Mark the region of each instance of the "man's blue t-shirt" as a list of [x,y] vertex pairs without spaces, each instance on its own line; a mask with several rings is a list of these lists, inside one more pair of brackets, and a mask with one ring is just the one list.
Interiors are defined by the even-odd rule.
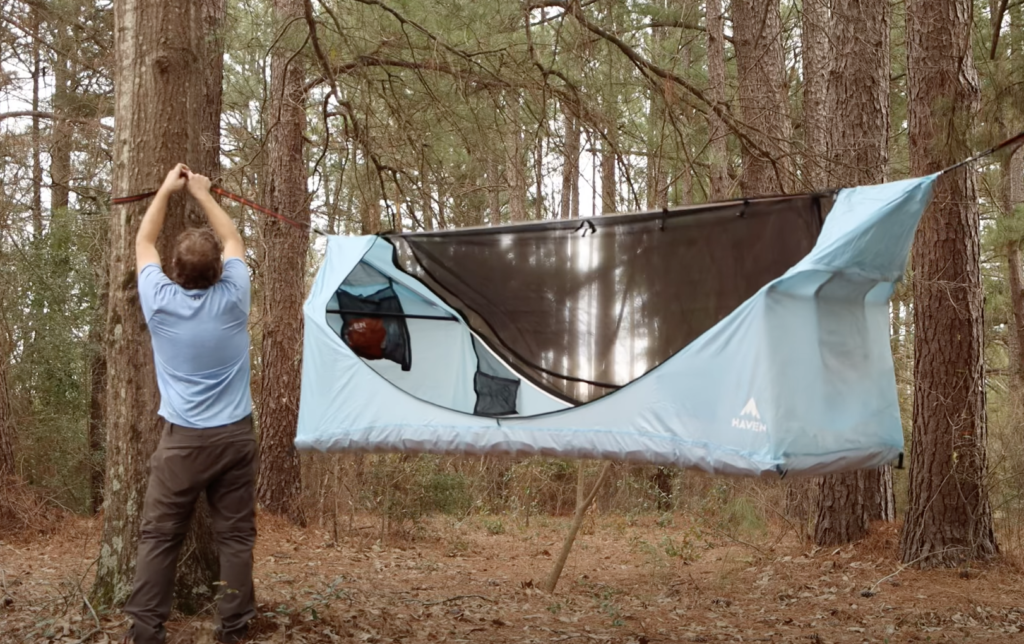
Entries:
[[250,281],[247,267],[240,258],[229,258],[224,262],[221,280],[205,290],[187,290],[168,278],[157,264],[146,264],[139,274],[138,283],[141,306],[150,331],[161,401],[159,414],[171,423],[190,428],[211,428],[239,421],[251,413],[249,338],[247,325],[250,306]]

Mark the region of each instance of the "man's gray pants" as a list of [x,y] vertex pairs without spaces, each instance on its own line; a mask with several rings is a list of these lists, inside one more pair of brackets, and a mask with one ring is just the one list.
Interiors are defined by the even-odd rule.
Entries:
[[171,612],[177,559],[196,503],[201,493],[206,491],[220,563],[220,584],[218,640],[229,641],[245,632],[247,622],[256,616],[252,577],[253,561],[252,552],[256,537],[255,514],[255,483],[258,464],[258,449],[251,416],[235,423],[208,429],[191,429],[168,423],[150,463],[150,472],[144,507],[134,589],[123,611],[134,619],[130,634],[135,644],[162,644],[166,638],[165,623]]

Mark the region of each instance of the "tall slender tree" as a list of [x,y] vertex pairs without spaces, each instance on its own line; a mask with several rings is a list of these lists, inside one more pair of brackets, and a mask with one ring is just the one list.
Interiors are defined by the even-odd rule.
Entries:
[[[106,406],[107,456],[103,535],[94,588],[95,597],[106,606],[119,603],[127,596],[133,577],[146,480],[146,461],[158,443],[162,422],[157,415],[159,397],[148,333],[139,303],[135,271],[134,242],[146,203],[122,205],[110,221],[108,273],[109,291],[106,322],[108,378]],[[195,84],[204,85],[203,51],[197,48],[200,17],[192,3],[167,3],[157,0],[127,0],[115,4],[115,130],[112,190],[115,195],[132,195],[151,189],[174,164],[184,160],[200,168],[190,157],[202,136],[201,119],[188,118],[202,93]],[[179,578],[191,582],[178,585],[179,607],[194,608],[208,594],[217,572],[207,527],[205,537],[195,531],[204,529],[201,521],[188,538],[194,547],[187,549],[178,567]],[[167,220],[157,245],[162,258],[171,258],[175,238],[190,223],[187,219],[184,193],[177,193],[169,202]]]
[[[262,319],[262,393],[258,408],[260,435],[260,467],[257,495],[262,506],[299,524],[304,522],[300,499],[301,488],[300,463],[294,444],[297,424],[301,371],[302,315],[308,232],[288,225],[274,218],[265,218],[262,229],[264,255],[259,277],[263,304]],[[305,9],[303,0],[274,0],[274,17],[282,36],[272,54],[268,160],[264,197],[266,206],[303,224],[310,222],[306,182],[306,167],[303,155],[303,137],[305,129],[305,58],[301,49],[306,36],[302,29]]]
[[[1010,27],[1005,35],[1001,33],[1003,25],[995,22],[1000,15],[996,3],[992,5],[993,32],[992,38],[997,41],[995,56],[997,60],[991,71],[1001,99],[995,107],[996,135],[1001,138],[1015,134],[1024,120],[1024,111],[1020,106],[1020,98],[1024,96],[1019,80],[1024,77],[1024,14],[1020,3],[1008,8]],[[1020,247],[1022,239],[1015,234],[1005,241],[1008,279],[1013,327],[1011,337],[1011,370],[1020,381],[1024,383],[1024,277]],[[1018,218],[1018,209],[1024,201],[1024,150],[1018,149],[1002,155],[1000,166],[1000,182],[998,198],[1003,215],[1012,221]]]
[[[1010,296],[1013,324],[1013,351],[1011,369],[1019,379],[1024,380],[1024,277],[1022,273],[1021,250],[1021,238],[1015,237],[1006,241],[1005,250],[1007,258],[1008,286]],[[1000,172],[1001,176],[1000,197],[1005,217],[1015,218],[1017,210],[1024,202],[1024,151],[1018,149],[1002,158]]]
[[[0,483],[15,475],[15,453],[14,449],[15,437],[15,426],[10,401],[10,391],[8,387],[8,373],[11,362],[8,338],[8,331],[5,324],[0,324]],[[2,316],[0,316],[0,322],[4,322]],[[0,307],[4,302],[0,300]]]
[[579,180],[580,158],[580,132],[579,119],[570,103],[562,102],[563,119],[564,155],[561,189],[561,197],[560,218],[565,219],[574,219],[579,217]]
[[[985,478],[987,464],[983,351],[983,301],[980,268],[979,216],[974,170],[963,166],[938,178],[933,200],[918,229],[913,254],[915,391],[910,470],[910,502],[901,540],[902,561],[928,565],[955,565],[967,559],[989,557],[998,552]],[[970,136],[980,94],[971,48],[972,4],[970,0],[909,0],[907,7],[907,21],[910,155],[912,172],[917,176],[936,172],[970,155]]]
[[[725,88],[726,72],[724,38],[724,14],[722,10],[722,0],[706,0],[707,61],[709,86],[709,97],[714,104],[722,107],[726,107]],[[709,171],[710,197],[712,201],[726,199],[729,195],[727,130],[720,117],[712,110],[708,111],[709,149]]]
[[527,170],[528,154],[522,119],[522,111],[519,103],[520,99],[517,93],[508,93],[503,101],[506,114],[506,141],[505,145],[506,159],[507,182],[509,193],[509,214],[512,222],[519,222],[527,220]]
[[[803,71],[803,142],[804,148],[803,173],[810,188],[816,190],[826,188],[825,158],[827,142],[827,108],[830,58],[829,43],[829,23],[832,18],[826,0],[804,0],[802,7],[801,59]],[[836,16],[843,21],[843,7],[837,6]],[[850,31],[845,25],[840,25],[844,34]]]

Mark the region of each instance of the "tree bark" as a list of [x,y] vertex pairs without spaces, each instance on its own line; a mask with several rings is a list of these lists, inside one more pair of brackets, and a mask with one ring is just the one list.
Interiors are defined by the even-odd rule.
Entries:
[[[668,105],[672,89],[671,83],[664,81],[648,89],[649,101],[647,119],[647,156],[646,207],[652,210],[656,208],[667,208],[668,198],[668,154],[669,142]],[[663,54],[664,35],[662,28],[652,28],[650,48],[655,59]],[[683,69],[688,68],[688,64],[683,60]]]
[[[55,119],[51,126],[50,159],[51,212],[69,208],[69,184],[71,179],[72,125],[67,119]],[[73,74],[66,56],[58,53],[54,66],[54,79],[53,108],[55,114],[69,116],[73,93],[71,85],[73,81]],[[61,43],[66,46],[71,38],[65,39],[61,32]]]
[[746,134],[773,158],[767,158],[744,145],[743,152],[743,170],[740,182],[743,195],[748,197],[788,192],[793,182],[787,142],[791,140],[791,127],[788,104],[788,88],[783,51],[783,37],[779,2],[775,0],[732,0],[732,11],[739,91],[739,105],[742,121],[750,128]]
[[[157,415],[159,399],[148,332],[140,309],[135,272],[134,242],[146,205],[142,202],[117,207],[110,220],[107,323],[107,453],[103,535],[93,596],[103,605],[117,605],[126,598],[132,583],[146,481],[146,462],[155,448],[164,423]],[[114,195],[138,194],[159,183],[169,168],[181,160],[200,167],[189,155],[200,135],[200,120],[182,117],[196,107],[197,90],[193,85],[210,70],[202,68],[203,54],[195,48],[198,13],[190,3],[166,3],[155,0],[126,0],[115,4],[115,126],[112,189]],[[179,607],[198,607],[209,595],[216,573],[210,537],[201,519],[194,523],[189,539],[196,548],[186,548],[178,567],[179,579],[195,583],[178,583]],[[171,257],[174,241],[187,225],[184,191],[171,197],[166,222],[157,247],[163,258]]]
[[547,121],[547,108],[546,97],[542,97],[541,102],[541,116],[542,122],[538,125],[534,151],[534,183],[536,191],[534,205],[534,219],[538,221],[544,219],[544,193],[543,189],[544,175],[543,163],[545,151],[544,140],[544,127]]
[[579,120],[571,105],[563,103],[564,158],[562,178],[562,188],[560,214],[561,219],[574,219],[579,217],[579,171],[580,149],[580,133]]
[[[829,52],[829,28],[830,20],[828,0],[804,0],[803,6],[801,43],[802,47],[803,85],[804,175],[812,190],[826,189],[827,110],[830,59]],[[837,5],[837,20],[844,19],[843,9],[848,9],[849,0],[834,0]],[[850,27],[839,24],[834,28],[845,35],[850,32]],[[865,21],[872,22],[872,17],[854,17]],[[846,61],[836,61],[841,65]]]
[[38,5],[32,4],[31,9],[32,31],[32,95],[31,104],[33,112],[31,134],[32,158],[32,219],[33,237],[37,240],[42,237],[43,227],[42,193],[43,173],[41,158],[42,153],[41,126],[38,114],[40,110],[40,86],[43,79],[40,32],[42,18],[40,14],[41,9]]
[[[913,254],[915,386],[913,430],[910,470],[910,504],[901,539],[901,560],[927,566],[956,565],[968,559],[985,559],[998,553],[986,485],[986,452],[985,393],[983,359],[983,296],[980,271],[979,213],[973,167],[962,167],[938,179],[933,200],[917,231]],[[913,175],[933,173],[971,155],[970,131],[977,114],[980,92],[971,49],[972,3],[968,0],[910,0],[907,9],[910,161]]]
[[527,174],[526,170],[527,160],[526,149],[519,112],[518,100],[514,100],[511,105],[506,105],[506,109],[512,110],[513,115],[508,124],[509,129],[506,146],[509,193],[509,206],[510,218],[512,222],[527,221]]
[[[1014,349],[1011,368],[1017,378],[1024,380],[1024,282],[1022,278],[1020,239],[1013,239],[1006,243],[1008,279],[1008,287],[1010,291],[1013,320],[1013,329]],[[1002,177],[1001,196],[1004,211],[1007,216],[1014,216],[1015,209],[1020,207],[1024,200],[1024,153],[1019,147],[1013,154],[1003,159],[1001,170]]]
[[[103,343],[101,325],[96,324],[90,332],[90,349],[92,353],[89,359],[89,377],[90,389],[88,430],[87,435],[89,451],[89,509],[92,514],[97,514],[103,505],[104,470],[102,460],[104,448],[104,408],[107,379],[107,369],[105,349]],[[101,308],[105,305],[106,297],[101,297]]]
[[8,478],[16,475],[15,448],[16,430],[12,413],[8,380],[8,372],[11,361],[11,354],[7,337],[7,329],[0,327],[0,485]]
[[[262,393],[258,407],[260,438],[260,467],[257,491],[259,503],[270,512],[288,516],[295,524],[305,524],[301,503],[301,477],[299,456],[294,446],[300,389],[303,325],[302,314],[308,234],[274,218],[264,218],[262,229],[265,253],[260,275],[263,298],[261,364]],[[303,156],[303,136],[305,127],[304,62],[302,54],[295,55],[302,42],[297,28],[273,50],[271,70],[271,96],[268,151],[269,165],[264,200],[269,208],[304,224],[310,222],[306,185],[306,167]],[[274,0],[275,23],[281,27],[304,15],[304,0]]]
[[[889,105],[889,0],[832,0],[832,19],[829,38],[834,50],[827,79],[828,124],[827,169],[830,182],[836,186],[866,185],[884,182],[888,157]],[[821,482],[815,540],[818,545],[835,545],[858,540],[866,535],[871,521],[893,521],[895,504],[891,467],[887,465],[875,470],[852,472],[824,477]],[[820,0],[810,0],[805,6],[805,23],[809,8]],[[823,182],[813,187],[824,188]]]
[[601,176],[601,214],[616,214],[617,204],[616,153],[612,146],[615,139],[616,126],[612,125],[606,132],[606,137],[601,144],[600,164]]
[[[724,108],[727,106],[725,95],[725,77],[724,18],[722,7],[722,0],[706,0],[707,56],[708,60],[709,96],[714,103]],[[727,199],[730,191],[730,183],[728,173],[727,129],[721,119],[712,109],[708,113],[709,141],[709,165],[710,199],[714,201]]]

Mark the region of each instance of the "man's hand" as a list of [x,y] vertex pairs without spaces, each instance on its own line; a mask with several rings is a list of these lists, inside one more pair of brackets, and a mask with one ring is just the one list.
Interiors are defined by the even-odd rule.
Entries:
[[191,172],[185,164],[179,163],[171,169],[165,178],[158,192],[170,194],[178,191],[186,185]]
[[178,191],[186,185],[190,171],[186,164],[180,163],[171,169],[147,210],[140,225],[136,238],[136,267],[138,272],[149,263],[160,265],[160,257],[155,245],[165,219],[167,204],[171,194]]
[[225,258],[237,257],[244,260],[245,254],[244,243],[234,224],[230,218],[210,194],[211,182],[208,177],[187,170],[188,181],[187,185],[190,193],[202,207],[215,233],[223,244]]
[[208,177],[192,172],[186,168],[185,169],[187,180],[187,186],[190,193],[193,197],[197,199],[210,193],[211,181]]

